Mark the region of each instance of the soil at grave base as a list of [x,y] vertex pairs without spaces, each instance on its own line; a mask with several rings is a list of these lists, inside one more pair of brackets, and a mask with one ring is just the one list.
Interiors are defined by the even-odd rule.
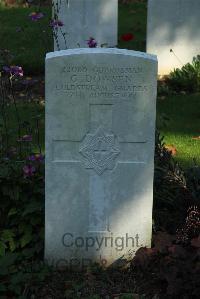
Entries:
[[94,273],[89,270],[83,272],[61,271],[55,271],[48,279],[48,281],[44,282],[35,295],[37,299],[51,299],[49,298],[63,299],[65,294],[66,298],[71,299],[79,297],[84,299],[89,298],[93,295],[97,295],[101,296],[100,298],[118,299],[122,295],[127,293],[132,294],[133,298],[138,299],[139,297],[135,292],[135,283],[128,270],[120,270],[115,269],[107,271],[98,270]]

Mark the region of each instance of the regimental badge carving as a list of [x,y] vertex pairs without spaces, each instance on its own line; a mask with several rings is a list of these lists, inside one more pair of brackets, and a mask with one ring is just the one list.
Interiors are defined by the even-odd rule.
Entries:
[[85,159],[85,167],[90,169],[94,169],[98,175],[101,175],[104,171],[108,169],[111,170],[113,169],[116,163],[116,157],[120,154],[119,145],[119,144],[115,135],[106,133],[104,129],[101,127],[97,129],[97,131],[93,134],[87,134],[84,139],[80,147],[79,152],[82,154]]

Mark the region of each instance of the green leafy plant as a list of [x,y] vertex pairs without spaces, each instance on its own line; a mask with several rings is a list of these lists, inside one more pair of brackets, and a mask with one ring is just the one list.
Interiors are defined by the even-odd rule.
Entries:
[[167,83],[170,88],[178,92],[182,91],[189,92],[199,92],[200,90],[200,55],[197,55],[197,56],[193,58],[192,63],[188,63],[184,65],[181,69],[176,69],[172,72],[171,72],[169,76],[166,80]]
[[27,177],[23,170],[27,162],[19,162],[7,160],[0,162],[0,196],[1,200],[0,215],[0,254],[1,256],[5,255],[6,250],[13,252],[24,249],[28,245],[32,247],[38,254],[43,247],[43,232],[44,210],[44,165],[37,163],[37,171],[35,170],[34,175]]
[[[34,259],[36,263],[43,256],[44,228],[44,165],[34,161],[36,170],[32,176],[26,177],[23,169],[26,164],[26,161],[17,162],[16,160],[1,160],[0,165],[0,196],[1,200],[0,215],[0,281],[2,281],[0,290],[0,294],[22,295],[22,290],[28,281],[34,282],[34,275],[38,280],[39,273],[35,273],[27,270],[30,265],[31,260]],[[43,272],[41,267],[41,273]]]
[[154,204],[153,211],[154,227],[155,231],[162,230],[168,231],[170,233],[175,233],[177,228],[184,220],[186,216],[187,210],[190,206],[196,203],[196,201],[188,185],[187,180],[185,173],[176,161],[172,156],[171,152],[165,147],[164,138],[160,136],[159,132],[156,133],[155,156],[154,186]]

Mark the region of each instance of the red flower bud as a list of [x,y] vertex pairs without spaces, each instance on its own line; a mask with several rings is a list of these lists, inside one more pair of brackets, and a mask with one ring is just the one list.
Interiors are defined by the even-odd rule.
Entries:
[[121,37],[122,40],[125,41],[130,41],[134,39],[134,35],[131,33],[125,33],[127,34],[123,34]]

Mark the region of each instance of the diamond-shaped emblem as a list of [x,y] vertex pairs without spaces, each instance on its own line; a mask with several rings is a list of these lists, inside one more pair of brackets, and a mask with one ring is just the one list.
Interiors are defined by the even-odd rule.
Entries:
[[80,147],[79,151],[83,156],[85,159],[85,167],[88,168],[93,168],[100,176],[106,169],[112,170],[114,167],[116,163],[116,157],[120,154],[119,145],[116,138],[113,134],[107,134],[104,130],[104,129],[100,127],[94,134],[87,134],[84,139]]

